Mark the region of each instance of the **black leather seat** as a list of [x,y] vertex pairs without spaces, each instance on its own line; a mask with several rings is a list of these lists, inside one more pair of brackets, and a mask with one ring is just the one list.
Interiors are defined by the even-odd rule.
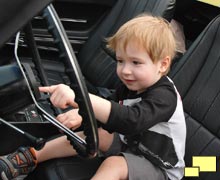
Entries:
[[130,19],[142,13],[151,13],[154,15],[165,17],[169,22],[173,17],[175,6],[175,0],[140,0],[136,1],[132,0],[118,0],[117,2],[109,14],[103,21],[95,32],[83,47],[80,51],[78,55],[78,61],[81,68],[83,74],[88,81],[94,86],[105,87],[105,88],[114,89],[119,82],[118,78],[115,72],[116,66],[116,62],[113,54],[110,53],[106,48],[105,38],[110,36],[117,31],[118,28],[124,23]]
[[[219,52],[220,44],[220,15],[208,25],[191,46],[187,52],[183,57],[177,66],[170,74],[170,76],[173,80],[182,97],[187,126],[186,154],[185,157],[186,166],[192,167],[192,156],[217,156],[217,172],[212,173],[208,172],[200,172],[198,180],[216,180],[220,179],[219,163],[220,147],[220,85],[219,81],[220,73],[220,50]],[[185,179],[191,179],[190,177]]]

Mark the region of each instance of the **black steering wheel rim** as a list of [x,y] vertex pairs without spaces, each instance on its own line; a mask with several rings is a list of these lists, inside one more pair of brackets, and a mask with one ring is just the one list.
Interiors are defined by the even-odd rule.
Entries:
[[67,136],[71,143],[78,153],[80,155],[84,157],[93,157],[97,155],[98,149],[98,133],[96,121],[90,100],[87,88],[82,74],[71,45],[61,22],[52,4],[45,8],[43,12],[43,16],[46,20],[48,24],[48,28],[49,32],[53,35],[55,41],[60,52],[60,56],[65,66],[67,75],[69,76],[71,83],[70,87],[73,89],[76,95],[76,99],[75,99],[79,106],[79,114],[82,116],[83,120],[82,126],[83,124],[84,133],[86,136],[86,147],[80,143],[73,137]]

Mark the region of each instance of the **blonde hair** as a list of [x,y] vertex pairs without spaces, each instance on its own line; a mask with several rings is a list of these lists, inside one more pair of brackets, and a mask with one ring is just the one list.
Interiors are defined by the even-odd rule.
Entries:
[[170,24],[164,19],[160,17],[154,17],[151,15],[146,14],[142,14],[142,15],[136,17],[127,22],[123,25],[120,28],[112,37],[107,38],[107,46],[110,50],[115,51],[117,46],[121,46],[125,49],[127,45],[130,40],[137,40],[138,43],[146,50],[153,62],[155,62],[168,56],[172,59],[174,58],[176,45],[175,41]]

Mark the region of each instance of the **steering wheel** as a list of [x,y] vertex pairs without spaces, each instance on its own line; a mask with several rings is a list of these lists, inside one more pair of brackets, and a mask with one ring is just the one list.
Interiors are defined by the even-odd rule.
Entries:
[[95,157],[97,153],[98,149],[98,134],[96,121],[88,93],[83,77],[70,43],[68,39],[62,24],[52,4],[48,5],[43,11],[43,16],[46,20],[48,24],[48,30],[53,36],[59,50],[60,54],[60,58],[63,62],[65,66],[67,75],[69,76],[71,83],[70,87],[73,89],[76,95],[76,101],[79,107],[79,114],[83,117],[83,122],[82,122],[84,133],[86,137],[85,141],[82,140],[76,136],[75,136],[73,132],[65,127],[61,123],[53,121],[50,115],[49,115],[43,110],[39,107],[40,111],[43,112],[45,118],[51,122],[59,128],[66,134],[68,139],[71,143],[80,156],[87,157]]

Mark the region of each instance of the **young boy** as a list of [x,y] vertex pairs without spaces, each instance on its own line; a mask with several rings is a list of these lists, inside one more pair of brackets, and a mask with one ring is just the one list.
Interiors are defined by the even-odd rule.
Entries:
[[[97,96],[89,94],[96,119],[101,122],[102,128],[98,129],[100,141],[99,148],[106,158],[91,179],[94,180],[132,180],[136,179],[151,180],[166,180],[164,179],[178,180],[183,178],[186,129],[181,99],[173,83],[166,75],[168,73],[175,50],[175,41],[169,24],[161,18],[148,15],[143,15],[135,18],[124,24],[112,37],[108,38],[108,47],[115,52],[117,61],[117,74],[123,83],[116,91],[111,100],[107,100]],[[21,148],[14,153],[0,158],[0,172],[3,180],[5,175],[10,179],[21,174],[26,174],[34,169],[36,162],[41,162],[53,158],[77,155],[65,137],[61,137],[48,142],[42,150],[38,151],[32,148]],[[64,85],[57,85],[48,87],[40,87],[40,92],[49,92],[51,95],[51,101],[56,107],[65,108],[70,105],[75,106],[73,100],[75,96],[74,92],[68,87]],[[76,108],[73,111],[58,117],[58,120],[66,124],[70,128],[78,127],[81,122],[81,118],[78,114]],[[28,168],[28,172],[23,172],[16,160],[16,158],[23,160]],[[72,118],[68,115],[73,113]]]

